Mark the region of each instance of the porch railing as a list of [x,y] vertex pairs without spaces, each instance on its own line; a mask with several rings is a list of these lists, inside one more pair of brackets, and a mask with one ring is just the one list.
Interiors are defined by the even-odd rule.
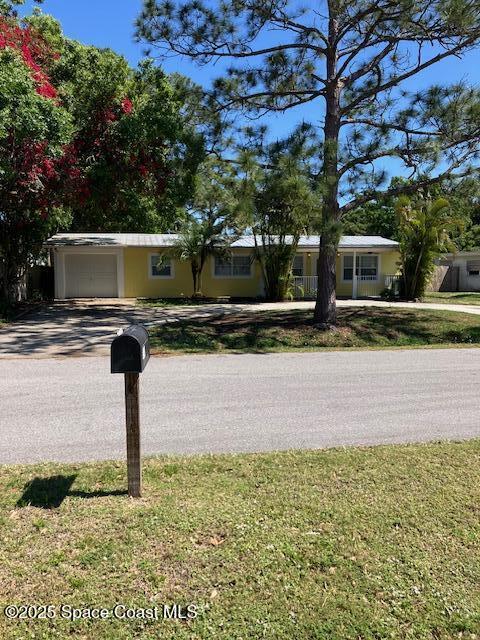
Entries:
[[401,276],[399,275],[385,275],[385,285],[386,287],[390,287],[395,283],[400,281]]
[[[318,286],[318,276],[293,276],[293,299],[315,299]],[[357,297],[375,297],[379,295],[379,282],[376,276],[364,275],[362,276],[357,276]],[[389,274],[384,276],[384,287],[390,289],[397,294],[400,282],[400,276]]]
[[389,289],[390,290],[395,294],[399,293],[401,277],[400,275],[393,275],[387,274],[389,275],[385,275],[385,288]]
[[293,276],[293,295],[294,299],[310,298],[314,299],[316,297],[318,285],[318,276]]

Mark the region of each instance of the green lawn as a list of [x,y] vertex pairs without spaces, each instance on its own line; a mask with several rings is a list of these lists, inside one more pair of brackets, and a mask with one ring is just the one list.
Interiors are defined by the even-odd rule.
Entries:
[[230,352],[263,352],[309,350],[328,348],[382,348],[436,345],[480,344],[480,316],[462,313],[394,308],[338,308],[338,330],[322,332],[313,327],[312,310],[246,313],[237,313],[200,321],[190,320],[161,326],[151,330],[151,344],[153,349],[162,352],[202,352],[207,353]]
[[428,292],[422,299],[421,301],[454,304],[480,305],[480,292]]
[[125,471],[122,462],[78,465],[5,466],[0,468],[0,603],[113,607],[117,602],[135,608],[174,603],[197,605],[199,614],[195,621],[88,620],[9,620],[0,616],[0,638],[7,640],[30,638],[141,639],[280,639],[317,640],[478,638],[480,629],[480,441],[268,454],[157,458],[144,461],[144,498],[135,501],[120,492],[125,488]]

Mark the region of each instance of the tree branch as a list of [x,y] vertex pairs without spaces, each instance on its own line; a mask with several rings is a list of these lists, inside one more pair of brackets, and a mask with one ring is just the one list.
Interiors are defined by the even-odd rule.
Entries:
[[349,113],[365,100],[369,98],[377,95],[399,84],[405,80],[415,75],[425,69],[450,56],[452,56],[465,49],[476,41],[480,36],[480,29],[475,34],[455,47],[437,55],[407,71],[405,73],[395,76],[385,83],[365,92],[347,105],[341,108],[341,114],[344,115]]
[[461,161],[453,165],[439,175],[433,177],[423,178],[414,182],[401,185],[396,185],[384,191],[371,190],[358,197],[346,204],[340,207],[340,214],[342,215],[370,201],[398,195],[415,193],[420,188],[427,187],[440,182],[447,178],[461,178],[476,175],[480,175],[480,167],[473,167],[459,173],[452,172],[461,165]]
[[338,171],[339,179],[346,173],[350,170],[361,164],[369,164],[378,159],[384,157],[390,157],[397,156],[401,157],[403,155],[399,147],[394,147],[386,149],[377,152],[367,153],[361,156],[354,158],[340,167]]
[[385,128],[398,131],[410,135],[419,135],[438,136],[442,134],[438,131],[427,131],[419,129],[413,129],[396,124],[383,121],[375,121],[365,118],[349,118],[341,120],[340,126],[349,125],[361,125],[370,126],[381,129],[385,129]]
[[[258,49],[252,49],[241,51],[235,51],[232,43],[223,42],[216,45],[211,44],[209,48],[205,48],[200,50],[178,44],[169,39],[165,39],[165,44],[160,45],[153,42],[153,46],[159,49],[165,48],[167,44],[170,50],[176,54],[181,55],[185,55],[192,59],[205,58],[205,64],[212,58],[227,58],[242,59],[255,57],[288,50],[302,50],[309,49],[318,54],[325,55],[325,48],[308,43],[284,43],[275,46]],[[209,44],[205,38],[203,44]]]

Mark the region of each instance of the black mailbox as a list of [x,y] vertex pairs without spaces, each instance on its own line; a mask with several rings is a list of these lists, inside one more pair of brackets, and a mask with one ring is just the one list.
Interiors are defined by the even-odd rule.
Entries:
[[142,325],[137,324],[129,326],[126,330],[120,330],[114,339],[111,346],[111,373],[141,373],[145,368],[150,356],[149,336],[147,330]]

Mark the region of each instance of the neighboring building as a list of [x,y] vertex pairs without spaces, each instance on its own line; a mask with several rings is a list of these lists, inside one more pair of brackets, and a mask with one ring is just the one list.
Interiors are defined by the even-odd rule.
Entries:
[[[192,278],[189,263],[176,257],[172,248],[177,238],[176,234],[57,234],[47,241],[46,246],[52,249],[54,258],[56,298],[117,297],[175,298],[192,295]],[[377,296],[391,281],[398,269],[398,243],[378,236],[343,236],[337,254],[337,295],[348,297]],[[258,261],[254,259],[255,241],[252,236],[243,236],[231,245],[228,258],[210,257],[205,265],[202,276],[202,291],[208,297],[258,297],[263,295],[262,273]],[[316,264],[319,236],[302,236],[293,267],[295,297],[311,297],[315,295],[317,279]],[[356,275],[352,267],[357,264]]]
[[439,291],[480,291],[480,251],[472,251],[468,252],[461,252],[446,254],[439,259],[433,276],[431,282],[430,290]]

